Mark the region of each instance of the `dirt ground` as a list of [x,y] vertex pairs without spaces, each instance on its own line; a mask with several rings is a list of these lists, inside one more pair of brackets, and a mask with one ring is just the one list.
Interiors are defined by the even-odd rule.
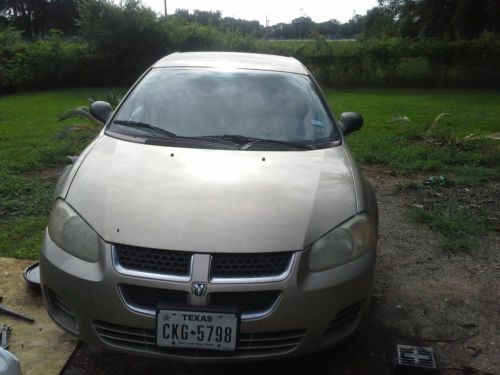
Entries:
[[[410,217],[408,208],[428,198],[420,191],[401,189],[401,184],[410,182],[375,169],[365,169],[364,174],[369,177],[376,187],[380,213],[380,235],[373,301],[364,326],[348,341],[321,353],[300,358],[258,363],[222,365],[197,365],[129,356],[105,350],[92,349],[83,343],[79,346],[63,371],[63,375],[106,374],[177,374],[182,375],[265,374],[392,374],[396,343],[431,347],[436,350],[442,374],[500,374],[500,232],[491,232],[479,238],[477,249],[468,252],[450,253],[439,250],[440,234],[431,230],[425,225],[417,223]],[[500,192],[499,184],[491,183],[479,193],[490,197],[478,203],[476,190],[456,190],[457,195],[466,200],[469,193],[474,205],[498,215]],[[421,183],[424,177],[416,177],[414,181]]]

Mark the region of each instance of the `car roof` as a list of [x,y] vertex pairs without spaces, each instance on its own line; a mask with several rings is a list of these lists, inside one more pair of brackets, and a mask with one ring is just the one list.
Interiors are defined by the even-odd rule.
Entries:
[[225,52],[187,52],[185,53],[173,53],[157,61],[153,66],[154,68],[165,67],[205,67],[227,69],[244,69],[274,71],[302,74],[309,74],[306,68],[296,58],[274,55],[247,53]]

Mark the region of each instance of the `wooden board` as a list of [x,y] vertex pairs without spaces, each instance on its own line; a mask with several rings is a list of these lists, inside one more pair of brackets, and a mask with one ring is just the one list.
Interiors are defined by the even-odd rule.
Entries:
[[62,331],[49,317],[43,304],[41,294],[30,289],[23,277],[23,272],[26,267],[33,263],[33,261],[0,257],[0,294],[3,298],[2,304],[11,309],[35,319],[34,323],[25,322],[0,313],[0,325],[7,324],[13,330],[9,339],[10,350],[20,361],[23,375],[58,375],[77,345],[77,340],[70,335]]

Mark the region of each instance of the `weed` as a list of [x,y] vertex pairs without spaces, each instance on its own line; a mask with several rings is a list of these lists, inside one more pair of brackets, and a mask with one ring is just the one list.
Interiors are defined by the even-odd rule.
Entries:
[[[484,234],[487,230],[487,222],[486,218],[479,214],[472,214],[464,207],[457,203],[451,194],[443,198],[436,198],[429,200],[421,207],[412,208],[411,213],[416,221],[427,224],[430,228],[439,231],[443,236],[439,245],[441,249],[451,252],[465,251],[473,249],[475,237]],[[439,193],[438,197],[443,195],[443,193]]]
[[443,207],[433,207],[429,209],[421,208],[414,208],[414,216],[417,221],[429,224],[433,228],[448,236],[471,237],[475,235],[479,235],[484,233],[485,229],[483,225],[483,220],[478,219],[477,217],[463,212],[454,205],[452,204]]
[[459,238],[455,238],[447,236],[444,236],[438,243],[439,248],[444,251],[452,254],[462,252],[468,252],[472,251],[476,247],[472,238],[465,238],[461,237]]
[[410,190],[418,190],[423,185],[415,181],[410,181],[408,182],[398,182],[396,186],[396,191],[398,192],[402,192]]

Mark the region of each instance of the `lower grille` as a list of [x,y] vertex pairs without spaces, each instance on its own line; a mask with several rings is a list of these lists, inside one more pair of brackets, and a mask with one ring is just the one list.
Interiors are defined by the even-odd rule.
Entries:
[[159,303],[170,303],[183,304],[187,303],[188,292],[163,289],[137,286],[135,285],[120,285],[120,291],[127,305],[137,309],[148,310],[155,311]]
[[154,330],[118,325],[100,321],[94,321],[94,327],[99,338],[105,343],[109,345],[126,349],[157,354],[168,354],[189,357],[245,357],[268,356],[285,354],[296,349],[302,340],[305,334],[305,330],[296,330],[248,334],[249,333],[240,333],[235,352],[222,352],[191,349],[165,348],[156,346],[156,336]]
[[209,294],[209,304],[215,306],[237,306],[239,310],[243,315],[261,314],[270,310],[276,304],[281,293],[278,291],[261,291],[259,292],[242,292],[220,293],[213,293]]
[[79,326],[77,322],[76,318],[72,310],[66,302],[58,295],[50,289],[46,288],[46,293],[48,300],[52,316],[58,323],[69,331],[75,334],[79,334]]
[[322,344],[327,344],[333,342],[337,339],[341,338],[353,330],[360,314],[363,303],[362,300],[358,302],[349,306],[338,313],[335,317],[330,323],[325,331],[324,335],[322,339]]
[[[187,292],[122,284],[119,288],[125,303],[132,309],[148,313],[155,314],[157,308],[160,303],[181,305],[188,303],[188,294]],[[221,306],[236,307],[244,317],[249,315],[266,314],[278,302],[281,292],[277,291],[262,291],[258,292],[243,292],[213,293],[209,294],[209,305],[214,306]]]

